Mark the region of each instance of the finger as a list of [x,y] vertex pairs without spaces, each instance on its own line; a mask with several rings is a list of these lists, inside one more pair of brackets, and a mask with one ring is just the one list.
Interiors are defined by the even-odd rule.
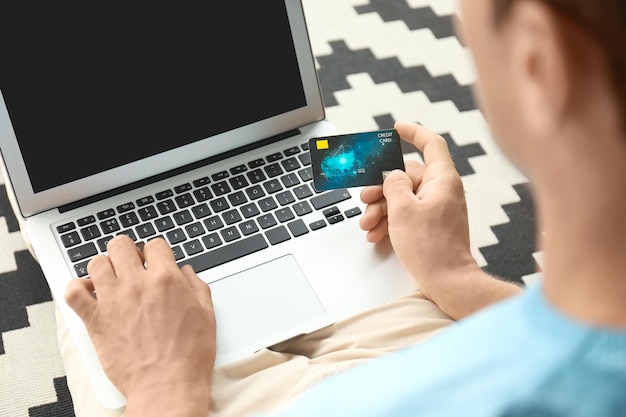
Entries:
[[375,203],[370,204],[366,207],[364,212],[359,221],[359,225],[362,230],[369,231],[375,228],[380,222],[383,218],[387,216],[387,205],[386,201],[383,196],[383,198]]
[[115,271],[115,274],[118,279],[127,274],[130,276],[134,276],[144,271],[144,260],[135,243],[127,235],[118,235],[111,240],[107,245],[108,256]]
[[175,264],[175,259],[170,245],[162,238],[157,238],[151,240],[146,243],[143,250],[143,254],[145,261],[146,268],[153,268],[159,266],[170,266]]
[[383,198],[383,194],[382,185],[375,185],[373,186],[368,186],[362,189],[360,196],[361,201],[365,204],[370,204],[374,203]]
[[434,164],[444,169],[454,168],[447,144],[444,138],[418,124],[401,121],[397,121],[394,126],[401,138],[415,145],[418,149],[422,151],[424,155],[424,160],[427,167]]
[[114,286],[117,279],[117,275],[109,257],[105,255],[97,255],[88,262],[87,269],[88,274],[91,278],[92,283],[100,295],[105,297],[111,287]]
[[93,295],[94,291],[94,286],[91,279],[77,278],[70,281],[67,286],[64,296],[67,303],[79,316],[83,322],[88,321],[96,308],[97,302]]
[[380,221],[376,226],[368,231],[366,235],[366,240],[371,243],[376,243],[384,238],[389,235],[388,228],[388,222],[387,217],[383,217]]
[[426,168],[423,164],[413,160],[409,160],[405,162],[405,171],[408,176],[413,184],[413,191],[415,192],[421,184]]
[[404,172],[400,170],[393,170],[387,177],[383,185],[383,190],[387,203],[387,207],[388,217],[393,215],[394,219],[401,218],[405,216],[410,216],[411,214],[407,208],[412,206],[417,198],[414,192],[414,185],[409,176]]
[[182,272],[204,309],[208,311],[213,311],[213,305],[210,287],[200,278],[198,276],[190,265],[184,265],[181,269]]

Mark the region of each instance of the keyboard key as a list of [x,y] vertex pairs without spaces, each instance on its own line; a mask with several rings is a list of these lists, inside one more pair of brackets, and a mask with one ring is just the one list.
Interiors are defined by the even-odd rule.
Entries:
[[265,164],[265,162],[263,158],[259,158],[252,161],[248,162],[248,166],[250,169],[254,169],[259,167]]
[[263,212],[267,212],[274,209],[278,207],[278,205],[272,196],[269,196],[269,197],[259,200],[258,203],[259,206]]
[[134,225],[139,223],[139,219],[135,213],[134,212],[130,212],[124,214],[119,217],[119,221],[123,228],[124,227],[130,227]]
[[300,149],[298,146],[294,146],[284,150],[283,152],[285,156],[291,156],[300,153]]
[[157,217],[158,215],[155,208],[152,206],[147,206],[138,210],[139,217],[144,221],[148,221]]
[[224,197],[220,197],[217,199],[213,200],[209,203],[213,211],[216,213],[226,210],[230,207],[225,198]]
[[235,223],[240,222],[242,219],[241,214],[240,216],[239,212],[235,209],[224,212],[222,215],[222,217],[227,225],[231,225]]
[[312,171],[311,167],[307,167],[298,171],[297,172],[301,179],[305,182],[311,181],[313,178]]
[[288,227],[294,237],[297,237],[305,234],[309,232],[309,230],[301,219],[299,219],[294,221],[287,224]]
[[193,191],[193,193],[195,197],[198,202],[202,202],[207,200],[213,197],[213,196],[208,187],[203,187]]
[[85,244],[68,250],[67,252],[69,259],[73,262],[77,262],[89,257],[96,255],[98,252],[94,243],[90,242]]
[[245,195],[242,191],[237,191],[237,192],[230,194],[227,196],[229,201],[232,206],[238,206],[247,202],[248,202],[248,200]]
[[212,233],[202,238],[202,240],[204,244],[207,249],[211,249],[218,246],[222,244],[222,242],[218,234],[216,233]]
[[311,160],[310,153],[306,152],[308,153],[305,153],[298,155],[298,157],[302,165],[307,166],[311,164]]
[[243,175],[236,175],[238,176],[229,179],[229,182],[231,186],[234,190],[236,190],[240,189],[249,185],[248,181],[246,179]]
[[193,188],[192,187],[190,183],[186,183],[175,187],[174,188],[175,193],[178,194],[189,191]]
[[283,158],[282,154],[279,152],[268,155],[265,159],[269,162],[274,162],[279,160]]
[[203,249],[202,245],[199,240],[195,239],[193,241],[187,242],[183,244],[183,247],[187,255],[191,256],[199,253],[203,251]]
[[195,202],[193,198],[190,193],[186,193],[175,197],[176,204],[177,204],[180,209],[185,208],[195,204]]
[[313,195],[313,193],[310,188],[307,184],[303,184],[303,185],[295,187],[293,190],[294,193],[298,199],[302,199],[307,198]]
[[284,207],[275,211],[274,213],[277,219],[282,223],[295,218],[295,215],[294,215],[292,210],[288,207]]
[[292,203],[295,201],[295,197],[293,195],[291,191],[287,190],[274,195],[279,204],[282,206]]
[[271,194],[282,190],[284,188],[283,187],[278,179],[273,179],[265,182],[264,181],[263,186],[267,192],[267,193]]
[[98,247],[101,252],[106,252],[108,243],[113,239],[113,236],[110,235],[96,241]]
[[93,239],[97,238],[101,236],[101,232],[100,231],[96,225],[92,225],[84,228],[80,230],[83,240],[87,241]]
[[266,237],[272,245],[275,245],[291,239],[291,237],[285,226],[280,226],[269,230],[265,232]]
[[225,242],[230,242],[240,238],[242,236],[241,235],[238,230],[235,226],[230,226],[220,231],[220,233],[222,237]]
[[337,206],[334,206],[327,208],[322,211],[323,215],[327,218],[335,215],[339,213],[340,213],[340,211]]
[[229,170],[232,175],[235,175],[243,172],[247,170],[246,166],[243,164],[230,168],[230,170]]
[[255,184],[266,179],[268,179],[267,178],[261,169],[254,169],[246,174],[249,180],[252,184]]
[[139,237],[143,239],[153,235],[157,233],[156,232],[153,226],[149,223],[145,223],[136,227],[135,230],[137,233]]
[[177,209],[173,201],[174,200],[169,199],[167,200],[161,201],[156,204],[156,206],[160,214],[163,215],[171,213],[176,211]]
[[189,223],[194,219],[189,210],[183,210],[179,212],[177,212],[172,215],[177,225],[181,225]]
[[293,205],[292,206],[293,209],[298,216],[302,216],[312,212],[313,210],[310,205],[306,200],[297,203]]
[[212,174],[211,178],[215,181],[219,181],[224,179],[228,177],[229,175],[227,171],[220,171],[220,172],[213,174]]
[[56,229],[59,234],[61,234],[74,229],[76,228],[75,224],[73,222],[69,222],[59,226],[58,225]]
[[196,219],[200,219],[205,217],[211,214],[211,212],[207,204],[203,203],[197,206],[196,206],[191,209]]
[[359,215],[361,212],[360,208],[356,207],[355,207],[344,211],[344,213],[348,219],[349,218]]
[[201,235],[205,233],[205,231],[201,223],[197,222],[190,225],[187,225],[185,228],[186,233],[188,234],[190,238],[193,238]]
[[266,195],[263,189],[260,185],[256,185],[245,189],[246,193],[251,200],[254,200],[262,197]]
[[77,232],[73,231],[71,232],[61,236],[61,240],[65,248],[69,247],[74,246],[82,242]]
[[102,220],[107,218],[112,217],[116,215],[116,212],[111,208],[110,208],[97,213],[97,216],[99,220]]
[[174,222],[170,216],[166,216],[158,219],[154,222],[158,231],[161,232],[172,229],[176,226]]
[[334,224],[340,222],[344,220],[344,218],[342,214],[338,214],[334,216],[332,216],[327,218],[328,223],[330,224]]
[[273,177],[283,174],[284,172],[278,163],[273,163],[264,167],[264,170],[268,177],[272,178]]
[[191,258],[184,260],[179,263],[179,268],[187,264],[191,265],[196,273],[203,271],[258,251],[268,247],[267,242],[261,234],[256,234],[235,242],[201,254]]
[[219,216],[213,216],[203,221],[205,226],[208,231],[213,231],[218,229],[224,226],[223,222],[222,221]]
[[301,182],[296,174],[292,173],[289,173],[289,174],[282,176],[281,179],[285,187],[290,188],[297,185]]
[[351,198],[350,192],[346,189],[339,189],[335,190],[332,190],[314,197],[310,200],[314,208],[318,210],[338,203]]
[[300,166],[300,165],[295,157],[290,157],[285,160],[281,161],[281,164],[284,170],[288,172],[295,170],[301,167]]
[[151,196],[147,196],[136,200],[137,205],[140,207],[150,204],[151,204],[154,202],[154,198]]
[[326,222],[323,220],[317,220],[317,221],[310,223],[309,226],[311,229],[312,230],[318,230],[327,226]]
[[171,245],[175,245],[176,244],[186,240],[187,238],[183,231],[179,228],[166,233],[166,236]]
[[240,209],[242,214],[244,218],[250,218],[260,214],[260,211],[257,206],[254,202],[252,202],[241,207]]
[[74,269],[77,277],[83,277],[87,275],[87,265],[90,261],[84,261],[74,265]]
[[224,181],[220,181],[220,182],[211,185],[211,189],[217,197],[218,196],[223,195],[228,193],[232,191],[229,185]]
[[93,223],[96,221],[95,216],[91,215],[79,219],[78,218],[77,223],[79,227],[84,226],[88,224]]
[[105,233],[113,233],[119,230],[120,230],[120,226],[117,220],[118,219],[113,218],[100,223],[100,227],[103,231]]
[[266,214],[258,217],[257,220],[258,223],[262,229],[266,229],[270,227],[274,226],[278,223],[274,217],[270,212]]
[[196,187],[201,187],[206,185],[210,183],[210,179],[207,177],[203,177],[193,181],[193,185]]
[[184,258],[185,256],[183,251],[181,247],[179,246],[173,246],[171,249],[176,261],[177,261]]
[[256,232],[260,230],[254,221],[255,220],[249,220],[239,224],[239,227],[241,231],[244,236],[247,236]]
[[169,190],[166,190],[156,193],[155,196],[157,199],[158,200],[162,200],[173,196],[173,191],[168,189]]

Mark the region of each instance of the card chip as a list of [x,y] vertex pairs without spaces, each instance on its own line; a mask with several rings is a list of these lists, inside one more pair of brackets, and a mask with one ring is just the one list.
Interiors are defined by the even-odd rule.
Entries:
[[324,140],[317,140],[316,143],[316,148],[319,150],[324,149],[328,149],[329,147],[329,143],[327,139],[322,139]]

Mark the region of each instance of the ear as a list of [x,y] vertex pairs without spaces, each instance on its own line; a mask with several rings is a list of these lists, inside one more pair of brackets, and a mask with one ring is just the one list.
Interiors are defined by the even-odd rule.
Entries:
[[514,6],[509,19],[512,32],[511,52],[513,81],[519,97],[523,120],[527,129],[538,137],[542,137],[555,131],[565,118],[572,87],[571,75],[568,71],[567,58],[558,18],[551,9],[542,3],[535,0],[520,0]]

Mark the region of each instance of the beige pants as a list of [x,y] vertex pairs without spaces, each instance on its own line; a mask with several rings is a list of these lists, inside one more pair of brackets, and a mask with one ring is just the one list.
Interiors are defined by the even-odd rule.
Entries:
[[[216,369],[214,373],[212,393],[212,416],[227,417],[247,416],[254,412],[267,411],[284,403],[314,384],[328,376],[338,373],[350,367],[420,341],[453,322],[432,303],[417,292],[401,297],[351,318],[309,334],[297,337],[260,351],[250,358]],[[111,410],[101,407],[88,380],[62,318],[57,313],[59,344],[66,371],[67,379],[77,417],[124,416],[124,409]]]

